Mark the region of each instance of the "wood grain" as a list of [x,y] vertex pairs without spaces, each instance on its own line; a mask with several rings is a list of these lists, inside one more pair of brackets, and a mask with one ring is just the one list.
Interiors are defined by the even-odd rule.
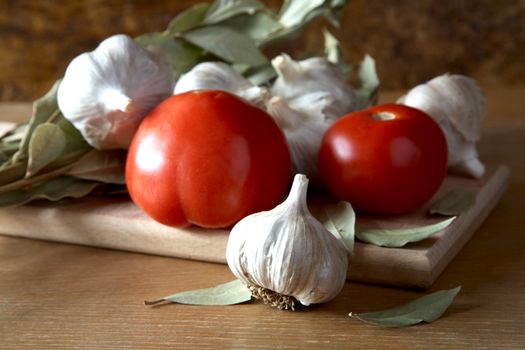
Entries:
[[[172,228],[158,223],[147,216],[127,197],[113,198],[88,197],[83,199],[56,203],[44,202],[0,209],[0,233],[13,236],[54,241],[204,261],[226,263],[226,246],[229,233],[227,229],[210,230],[193,226],[188,228]],[[499,200],[507,186],[509,171],[505,165],[491,165],[485,177],[479,180],[458,176],[449,175],[433,198],[415,212],[399,216],[367,216],[357,215],[357,228],[408,228],[429,225],[445,218],[427,215],[433,203],[452,189],[463,188],[475,192],[477,197],[475,205],[456,219],[446,228],[424,241],[410,244],[401,248],[387,248],[356,242],[353,255],[349,262],[348,278],[353,280],[401,286],[428,288],[471,237]],[[314,213],[321,210],[322,204],[310,197],[310,207]],[[44,231],[40,230],[41,226],[49,227]]]
[[[483,160],[502,162],[509,165],[512,173],[507,190],[488,218],[434,284],[431,291],[462,285],[462,290],[443,318],[431,324],[399,329],[384,329],[363,324],[348,318],[348,312],[372,311],[399,305],[425,293],[412,290],[349,282],[338,297],[329,303],[293,312],[281,312],[255,302],[229,307],[202,307],[171,305],[153,308],[145,307],[142,301],[189,289],[211,286],[234,278],[224,265],[7,237],[0,237],[0,348],[5,349],[171,349],[345,349],[521,349],[525,347],[525,273],[523,197],[525,193],[525,163],[522,158],[525,147],[525,122],[523,110],[512,96],[525,96],[525,89],[488,89],[487,97],[491,107],[480,148]],[[502,122],[496,122],[499,110],[508,112]]]

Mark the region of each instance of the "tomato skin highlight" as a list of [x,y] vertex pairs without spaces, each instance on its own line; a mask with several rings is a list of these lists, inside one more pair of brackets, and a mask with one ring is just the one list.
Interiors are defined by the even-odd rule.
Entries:
[[404,214],[415,210],[428,201],[438,189],[445,178],[447,165],[447,146],[445,137],[439,125],[425,113],[412,107],[395,104],[386,104],[351,113],[337,120],[327,131],[322,139],[319,155],[319,165],[321,176],[327,188],[336,198],[350,202],[354,208],[367,212],[387,214]]
[[275,122],[266,112],[226,92],[210,90],[185,92],[168,98],[149,114],[141,123],[131,143],[126,164],[126,179],[128,190],[133,201],[155,220],[169,226],[184,227],[192,224],[208,228],[221,228],[230,226],[248,214],[272,208],[281,202],[287,191],[291,175],[291,160],[285,137]]

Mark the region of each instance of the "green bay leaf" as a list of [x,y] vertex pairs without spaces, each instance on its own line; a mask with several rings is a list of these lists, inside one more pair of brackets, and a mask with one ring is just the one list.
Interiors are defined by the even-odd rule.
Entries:
[[385,247],[401,247],[407,244],[407,243],[420,241],[425,239],[449,226],[456,217],[452,217],[433,224],[422,226],[403,229],[373,229],[357,230],[355,234],[358,239],[364,242]]
[[160,50],[165,56],[175,74],[175,78],[189,70],[198,63],[199,63],[202,55],[202,50],[190,44],[179,38],[174,38],[163,33],[148,33],[135,38],[138,43],[145,48],[154,51]]
[[250,38],[258,45],[267,37],[272,33],[282,29],[281,24],[272,17],[272,16],[265,12],[258,12],[253,15],[239,15],[222,22],[221,25],[231,28],[239,32],[244,34]]
[[456,216],[461,214],[465,212],[469,209],[475,204],[476,200],[476,193],[472,191],[465,189],[460,188],[456,188],[449,191],[444,196],[440,198],[433,204],[429,210],[430,214],[438,214],[448,216]]
[[104,151],[93,149],[81,157],[71,168],[66,174],[68,175],[87,180],[93,180],[105,183],[120,184],[125,184],[125,173],[126,151],[122,150],[108,150]]
[[184,39],[195,45],[228,62],[233,63],[243,63],[253,67],[268,64],[268,60],[255,45],[249,37],[230,28],[216,25],[212,25],[192,30],[183,34]]
[[0,207],[22,205],[37,199],[44,199],[52,201],[57,201],[66,198],[78,198],[83,197],[89,194],[100,184],[96,182],[77,179],[73,177],[63,176],[59,176],[38,185],[30,186],[26,188],[21,188],[10,191],[0,193]]
[[325,54],[326,58],[331,62],[338,66],[341,71],[346,77],[350,77],[353,70],[353,66],[345,61],[341,47],[339,41],[327,30],[323,31],[324,36]]
[[386,310],[363,313],[350,313],[349,316],[356,319],[375,325],[387,327],[402,327],[414,325],[423,322],[430,323],[440,318],[445,312],[451,304],[462,287],[458,287],[448,290],[441,290],[419,298],[401,306]]
[[336,204],[330,204],[323,206],[323,210],[326,217],[323,224],[328,231],[329,231],[342,242],[349,254],[353,254],[354,240],[356,215],[350,203],[343,201],[341,201]]
[[256,0],[216,0],[209,9],[204,20],[204,24],[215,24],[219,23],[223,21],[242,14],[254,15],[258,11],[262,10],[266,10],[266,8],[260,1]]
[[66,146],[66,137],[61,128],[54,124],[48,123],[44,123],[37,126],[31,136],[28,149],[28,163],[25,177],[28,178],[39,172],[40,170],[54,161],[62,154]]
[[58,108],[57,93],[61,80],[58,80],[46,94],[38,99],[33,104],[33,112],[31,117],[25,130],[25,133],[21,141],[18,152],[13,157],[13,163],[18,160],[27,156],[27,150],[34,131],[39,125],[45,122],[49,122],[53,120],[59,112]]
[[202,23],[210,7],[210,5],[206,3],[200,3],[191,7],[177,15],[168,25],[166,33],[172,36],[176,35],[183,32],[198,26]]
[[306,21],[310,18],[312,12],[325,4],[326,0],[311,0],[307,1],[301,0],[285,0],[285,1],[278,18],[279,22],[285,27],[293,27],[302,25]]
[[153,305],[164,302],[168,302],[192,305],[230,305],[242,303],[251,300],[251,293],[244,283],[239,280],[235,280],[233,281],[221,284],[214,287],[181,292],[153,301],[145,301],[145,305]]
[[372,105],[376,104],[378,99],[378,94],[380,83],[376,70],[375,65],[375,60],[371,56],[367,54],[364,58],[359,65],[358,71],[357,73],[360,86],[356,90],[358,109],[362,109]]

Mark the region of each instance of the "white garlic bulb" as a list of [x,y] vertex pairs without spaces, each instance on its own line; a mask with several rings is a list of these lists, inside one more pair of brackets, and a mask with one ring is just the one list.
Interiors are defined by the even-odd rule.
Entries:
[[59,107],[65,117],[73,123],[89,144],[98,149],[128,148],[136,129],[145,115],[163,100],[172,94],[174,81],[171,69],[165,62],[141,47],[132,39],[125,35],[114,35],[104,40],[94,51],[82,54],[72,60],[59,87],[57,99]]
[[246,79],[229,65],[221,62],[205,62],[197,65],[188,72],[182,75],[175,85],[174,94],[177,94],[193,90],[209,89],[227,91],[247,100],[256,106],[263,107],[268,97],[268,92],[266,88],[253,85],[251,82]]
[[327,302],[336,297],[343,287],[346,279],[348,264],[347,252],[341,242],[327,230],[309,212],[306,199],[307,195],[308,180],[305,175],[296,174],[288,199],[272,210],[249,215],[237,223],[231,231],[227,246],[227,262],[234,275],[250,287],[255,297],[259,297],[279,308],[293,308],[294,298],[304,305]]
[[274,58],[271,62],[278,75],[276,80],[271,88],[271,95],[283,98],[291,108],[312,119],[328,119],[332,121],[350,112],[354,109],[356,102],[355,94],[351,86],[347,83],[344,75],[337,66],[323,57],[315,57],[300,61],[295,61],[284,53]]
[[473,79],[462,75],[452,75],[446,74],[437,77],[424,84],[419,85],[410,90],[399,102],[422,110],[428,114],[441,126],[447,140],[448,148],[448,165],[450,171],[467,175],[477,178],[482,177],[486,169],[479,158],[475,144],[481,137],[481,123],[485,113],[484,96],[482,91]]
[[272,97],[268,102],[266,107],[269,114],[273,116],[285,135],[291,151],[292,165],[293,172],[306,174],[314,185],[320,181],[317,163],[317,158],[321,140],[324,133],[334,120],[352,111],[355,106],[356,100],[355,93],[337,66],[322,57],[315,57],[300,61],[295,61],[285,54],[273,58],[272,63],[278,75],[277,79],[271,88]]
[[330,125],[330,122],[321,118],[311,118],[290,107],[286,101],[279,96],[274,96],[267,102],[267,111],[274,119],[283,132],[287,141],[291,155],[292,165],[292,173],[295,174],[303,173],[315,183],[319,181],[320,177],[318,167],[318,153],[323,135]]

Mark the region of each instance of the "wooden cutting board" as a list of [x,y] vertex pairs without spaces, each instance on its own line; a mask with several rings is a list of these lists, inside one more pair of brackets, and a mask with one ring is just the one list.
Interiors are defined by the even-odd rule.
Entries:
[[[193,227],[186,229],[171,228],[157,223],[145,215],[128,198],[91,198],[57,203],[37,203],[14,208],[0,208],[0,233],[14,236],[62,242],[174,257],[221,263],[225,263],[225,251],[228,235],[228,230],[212,230]],[[496,204],[506,188],[509,172],[508,166],[500,165],[489,165],[486,175],[480,180],[449,175],[437,194],[417,212],[405,216],[385,217],[357,217],[358,225],[388,228],[410,227],[430,224],[444,218],[431,217],[426,213],[435,200],[454,188],[465,188],[477,192],[476,204],[456,219],[447,228],[420,242],[409,244],[402,248],[384,248],[356,241],[354,254],[350,260],[348,279],[384,284],[425,288],[430,286],[471,237]]]

